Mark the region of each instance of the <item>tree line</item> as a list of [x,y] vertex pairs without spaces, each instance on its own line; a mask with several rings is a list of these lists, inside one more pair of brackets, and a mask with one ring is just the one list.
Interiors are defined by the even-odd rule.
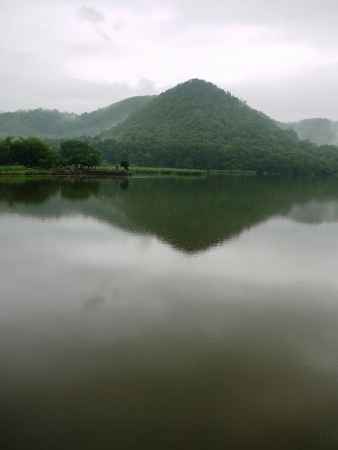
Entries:
[[338,175],[338,148],[334,146],[318,146],[306,141],[300,141],[284,134],[288,138],[284,140],[278,139],[271,143],[257,139],[254,143],[250,138],[250,144],[245,137],[234,139],[232,144],[227,146],[203,142],[176,142],[172,139],[166,143],[121,141],[114,139],[106,139],[90,138],[79,140],[51,141],[47,142],[36,138],[7,138],[0,141],[0,165],[8,166],[19,165],[31,168],[42,168],[47,169],[61,167],[94,167],[100,165],[102,161],[115,165],[121,165],[128,170],[129,162],[135,165],[146,166],[214,170],[247,170],[254,171],[259,175],[263,174],[282,175]]
[[338,174],[338,146],[318,146],[307,141],[300,141],[286,135],[284,139],[268,141],[262,141],[258,139],[254,142],[243,137],[233,141],[231,145],[224,146],[213,143],[197,142],[186,143],[172,141],[160,144],[152,142],[144,143],[136,141],[126,141],[122,142],[115,139],[92,139],[90,144],[101,153],[104,160],[112,164],[116,164],[122,160],[131,161],[133,165],[146,166],[212,170],[254,171],[259,175],[267,174],[274,175],[300,176],[305,175],[331,175]]
[[49,143],[35,137],[27,138],[13,138],[9,137],[0,141],[0,165],[8,166],[11,165],[19,165],[31,168],[40,168],[49,169],[55,167],[91,167],[98,166],[101,162],[101,154],[99,150],[95,148],[87,142],[79,140],[68,140],[57,143]]

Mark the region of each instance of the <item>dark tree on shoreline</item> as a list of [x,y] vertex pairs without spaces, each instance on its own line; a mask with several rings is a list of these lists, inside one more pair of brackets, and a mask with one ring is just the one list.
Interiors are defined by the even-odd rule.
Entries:
[[37,167],[42,168],[50,168],[56,165],[57,161],[57,154],[47,143],[37,138],[13,138],[9,137],[4,140],[0,141],[0,165],[20,165],[33,168]]
[[60,153],[59,151],[60,161],[62,166],[90,167],[94,167],[99,165],[101,161],[101,153],[86,142],[78,140],[70,140],[66,141],[63,141],[60,146]]

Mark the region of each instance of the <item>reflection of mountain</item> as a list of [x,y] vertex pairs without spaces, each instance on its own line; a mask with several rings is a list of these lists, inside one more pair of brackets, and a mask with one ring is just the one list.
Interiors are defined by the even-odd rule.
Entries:
[[299,205],[321,205],[320,208],[305,206],[303,211],[311,210],[309,222],[325,220],[325,216],[319,212],[338,197],[338,182],[289,181],[249,178],[224,178],[212,177],[208,179],[167,179],[163,178],[135,179],[131,181],[128,189],[122,189],[118,182],[109,180],[80,182],[42,181],[31,181],[23,183],[0,183],[0,212],[15,212],[21,214],[42,217],[58,217],[74,214],[86,215],[133,232],[153,235],[179,249],[188,252],[200,251],[232,237],[274,215],[286,215],[296,220],[304,220],[304,215]]

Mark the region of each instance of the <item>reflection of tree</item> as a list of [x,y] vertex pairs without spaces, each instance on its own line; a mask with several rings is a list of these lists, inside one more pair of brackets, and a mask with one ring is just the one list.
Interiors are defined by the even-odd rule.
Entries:
[[99,182],[95,181],[77,181],[73,182],[66,182],[61,185],[61,196],[66,199],[73,200],[85,200],[92,196],[97,197],[99,192]]
[[0,183],[0,200],[3,200],[11,204],[17,203],[30,204],[37,204],[42,203],[49,199],[52,196],[56,194],[59,188],[59,184],[54,182],[48,181],[35,181],[31,180],[26,182],[12,183],[8,184]]
[[122,181],[121,180],[120,187],[123,190],[127,190],[129,186],[129,181],[130,180],[126,179]]

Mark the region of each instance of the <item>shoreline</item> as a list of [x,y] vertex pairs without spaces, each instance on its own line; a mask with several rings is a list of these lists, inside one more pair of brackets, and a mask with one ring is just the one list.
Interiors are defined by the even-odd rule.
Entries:
[[0,177],[12,177],[25,176],[32,177],[36,176],[59,177],[65,177],[78,178],[99,177],[124,178],[131,176],[131,173],[123,171],[117,171],[100,169],[96,170],[87,169],[83,170],[59,170],[51,169],[53,170],[35,169],[22,169],[18,170],[0,170]]
[[134,176],[199,176],[204,176],[208,174],[207,170],[172,168],[140,167],[136,166],[132,167],[128,171],[121,169],[117,170],[112,167],[101,167],[90,169],[65,169],[61,168],[53,169],[39,169],[19,167],[17,168],[13,166],[12,167],[0,166],[0,177],[12,177],[25,176],[29,177],[40,176],[55,177],[78,178],[90,178],[94,177],[99,178],[104,178],[125,179]]

